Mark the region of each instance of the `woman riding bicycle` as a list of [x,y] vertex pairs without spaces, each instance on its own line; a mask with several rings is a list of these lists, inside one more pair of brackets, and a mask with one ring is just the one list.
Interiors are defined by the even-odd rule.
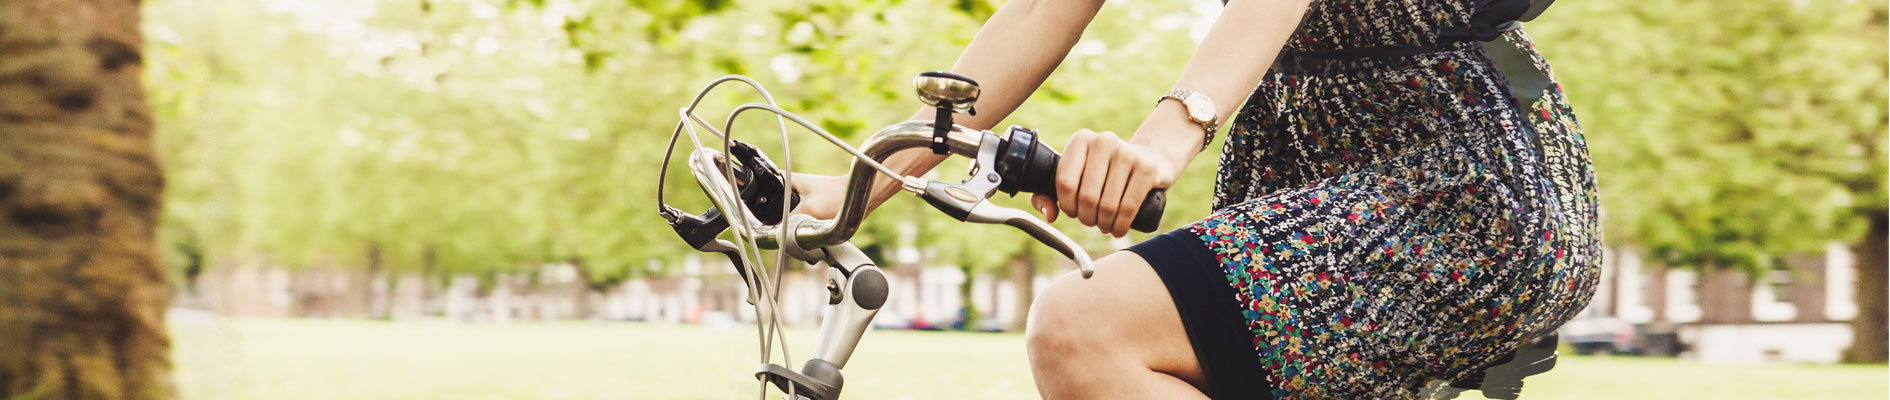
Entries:
[[[1032,309],[1027,338],[1036,385],[1047,398],[1127,398],[1412,397],[1425,382],[1478,376],[1527,340],[1548,334],[1586,305],[1597,279],[1600,249],[1595,186],[1587,151],[1571,110],[1553,82],[1533,93],[1513,93],[1511,78],[1498,71],[1483,43],[1499,39],[1544,78],[1548,68],[1520,30],[1501,29],[1529,8],[1529,0],[1235,0],[1228,3],[1169,93],[1120,93],[1150,98],[1155,108],[1127,141],[1110,132],[1077,131],[1062,153],[1055,199],[1039,195],[1032,201],[1050,220],[1060,212],[1111,235],[1124,235],[1147,191],[1170,186],[1224,123],[1228,127],[1210,216],[1097,261],[1094,279],[1062,278],[1045,290]],[[965,127],[987,130],[1019,106],[1061,61],[1100,7],[1102,0],[1012,0],[990,17],[952,70],[982,83],[978,114],[957,119]],[[801,176],[794,181],[804,200],[798,212],[831,219],[842,203],[840,178]],[[886,165],[917,176],[943,159],[921,150],[896,155]],[[875,206],[897,192],[897,184],[881,179],[872,202]]]

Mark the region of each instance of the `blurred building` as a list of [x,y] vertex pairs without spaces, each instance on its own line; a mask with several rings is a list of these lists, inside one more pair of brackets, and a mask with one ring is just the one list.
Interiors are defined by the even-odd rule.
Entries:
[[[254,262],[222,264],[178,291],[174,305],[233,316],[276,317],[430,319],[494,323],[580,319],[674,323],[731,324],[752,322],[757,316],[747,300],[748,288],[727,261],[717,256],[690,256],[671,274],[658,278],[633,279],[596,291],[587,289],[574,264],[545,264],[536,271],[492,275],[482,279],[468,274],[429,280],[414,272],[374,273],[358,268],[309,268],[294,270]],[[1603,352],[1682,357],[1712,363],[1798,362],[1835,364],[1853,340],[1849,323],[1859,312],[1855,297],[1855,260],[1846,245],[1832,243],[1821,253],[1788,257],[1782,268],[1751,279],[1744,272],[1667,269],[1646,263],[1638,250],[1628,247],[1605,250],[1600,284],[1590,305],[1561,329],[1562,341],[1585,353]],[[903,245],[884,260],[892,296],[873,324],[881,329],[944,329],[999,330],[1020,326],[1028,299],[1004,269],[968,276],[959,266],[924,263],[937,258]],[[780,278],[779,312],[785,325],[818,325],[826,305],[825,266],[795,263]],[[1048,287],[1052,271],[1068,271],[1071,265],[1041,265],[1031,284],[1033,291]]]
[[1643,263],[1641,254],[1631,247],[1607,250],[1600,284],[1590,306],[1563,328],[1563,341],[1584,352],[1599,351],[1678,356],[1711,363],[1799,362],[1836,363],[1853,339],[1849,321],[1858,314],[1854,291],[1854,258],[1848,247],[1834,243],[1823,254],[1788,257],[1786,265],[1754,280],[1739,271],[1699,271],[1661,268]]

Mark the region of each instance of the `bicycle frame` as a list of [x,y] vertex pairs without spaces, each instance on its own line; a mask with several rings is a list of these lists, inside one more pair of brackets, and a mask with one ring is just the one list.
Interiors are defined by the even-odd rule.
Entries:
[[890,293],[888,282],[879,267],[855,246],[848,242],[823,248],[828,257],[827,284],[830,295],[815,347],[815,356],[807,361],[798,372],[776,364],[764,364],[755,371],[756,378],[775,385],[781,391],[816,400],[837,398],[844,381],[839,369],[844,367],[876,314],[885,303]]
[[[830,400],[838,398],[844,383],[842,371],[871,322],[890,297],[889,281],[878,265],[850,242],[864,216],[876,175],[885,174],[938,210],[963,222],[1007,225],[1021,230],[1074,261],[1085,279],[1093,272],[1090,258],[1075,242],[1029,212],[994,205],[987,200],[997,192],[1055,193],[1045,176],[1054,176],[1057,155],[1035,140],[1036,132],[1013,126],[1005,137],[949,123],[953,112],[971,112],[978,91],[970,79],[933,71],[914,80],[923,101],[938,108],[938,120],[896,123],[871,135],[859,151],[796,115],[779,109],[761,86],[749,78],[731,75],[714,81],[684,110],[668,150],[673,153],[676,140],[686,128],[696,149],[690,153],[687,166],[714,207],[700,215],[688,215],[663,202],[662,182],[657,193],[663,216],[677,233],[697,251],[726,254],[749,287],[748,302],[756,307],[757,324],[762,333],[762,362],[754,374],[761,382],[764,398],[770,383],[793,399]],[[739,113],[763,109],[780,117],[784,144],[787,120],[819,135],[854,156],[841,211],[831,221],[789,212],[793,202],[791,173],[784,173],[754,147],[733,140],[727,131]],[[772,337],[779,332],[778,291],[768,283],[766,267],[750,261],[750,252],[758,258],[761,249],[777,250],[776,274],[791,259],[825,263],[828,298],[814,353],[799,369],[770,362]],[[1476,388],[1492,398],[1516,398],[1523,377],[1547,371],[1555,365],[1555,338],[1551,337],[1524,345],[1522,350],[1464,382],[1431,382],[1420,395],[1425,398],[1451,399],[1465,389]],[[936,153],[972,158],[970,178],[955,184],[903,175],[879,163],[899,151],[929,147]],[[723,129],[717,130],[694,113],[697,102],[717,84],[740,80],[755,88],[769,102],[744,104],[732,110]],[[1138,216],[1152,212],[1157,223],[1166,197],[1153,190]],[[695,125],[708,130],[724,141],[723,150],[704,147],[695,134]],[[743,189],[780,189],[780,197]],[[669,157],[666,152],[662,179],[666,180]],[[733,242],[718,237],[733,229]],[[771,206],[779,206],[780,214],[764,213]]]

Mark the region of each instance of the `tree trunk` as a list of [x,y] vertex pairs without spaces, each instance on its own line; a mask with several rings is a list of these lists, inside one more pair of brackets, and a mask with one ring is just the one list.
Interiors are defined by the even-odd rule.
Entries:
[[1845,360],[1851,362],[1869,362],[1880,363],[1886,361],[1886,340],[1890,338],[1890,330],[1886,326],[1886,317],[1890,310],[1886,303],[1888,295],[1885,286],[1890,283],[1885,271],[1890,264],[1890,257],[1886,257],[1886,246],[1890,244],[1890,226],[1886,226],[1890,213],[1881,209],[1866,214],[1870,219],[1868,232],[1860,242],[1853,246],[1856,256],[1854,290],[1858,313],[1852,321],[1853,344],[1845,353]]
[[567,261],[574,270],[577,282],[566,290],[572,291],[573,311],[573,319],[587,320],[596,312],[589,299],[592,289],[592,274],[585,266],[582,259],[574,258]]
[[1027,247],[1023,251],[1013,256],[1009,263],[1010,278],[1016,291],[1017,298],[1014,311],[1015,316],[1006,329],[1015,332],[1021,332],[1025,330],[1029,311],[1034,300],[1034,279],[1037,275],[1038,267],[1037,260],[1031,247]]
[[381,289],[377,298],[375,319],[391,320],[394,316],[398,295],[400,276],[395,273],[376,274],[374,278],[377,282],[374,284]]
[[444,301],[435,301],[440,295],[442,290],[446,285],[441,284],[439,277],[443,275],[438,268],[438,260],[437,247],[430,244],[424,247],[422,256],[421,289],[421,315],[438,316],[444,316]]
[[155,242],[164,176],[154,153],[152,117],[140,83],[141,62],[138,2],[0,0],[0,398],[91,399],[174,398],[169,376],[169,345],[163,315],[170,295]]
[[365,271],[352,271],[353,282],[349,284],[350,291],[349,295],[352,299],[352,312],[359,318],[371,319],[378,317],[374,305],[376,276],[383,270],[383,250],[380,242],[370,242],[367,250]]
[[961,301],[961,310],[959,310],[959,320],[962,325],[956,328],[960,330],[974,330],[982,318],[972,299],[972,289],[974,281],[974,269],[968,265],[959,265],[960,269],[964,278],[958,286],[959,294]]

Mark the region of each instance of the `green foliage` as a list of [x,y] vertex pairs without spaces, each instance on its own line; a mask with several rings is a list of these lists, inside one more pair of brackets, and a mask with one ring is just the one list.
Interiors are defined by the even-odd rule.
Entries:
[[[684,70],[649,70],[654,74],[675,75],[676,92],[689,92],[719,73],[743,73],[761,80],[786,108],[857,144],[877,128],[911,117],[920,107],[907,83],[916,72],[949,68],[984,18],[996,9],[992,2],[867,2],[830,0],[809,2],[754,2],[716,14],[657,17],[691,19],[675,29],[642,38],[621,36],[629,31],[599,24],[598,32],[618,32],[615,39],[592,43],[620,43],[652,38],[701,38],[697,41],[659,41],[649,54],[624,54],[623,57],[669,57],[690,59]],[[1190,21],[1196,16],[1181,0],[1107,5],[1079,47],[1037,95],[1006,122],[1042,130],[1050,142],[1060,145],[1078,127],[1131,133],[1151,99],[1166,89],[1193,48],[1184,24],[1166,24],[1164,29],[1149,30],[1155,19]],[[886,204],[869,219],[854,242],[865,245],[897,239],[899,223],[917,222],[916,244],[936,251],[928,262],[968,265],[979,271],[1000,267],[1009,256],[1033,241],[1010,227],[960,224],[903,194]],[[843,160],[845,155],[810,134],[793,132],[793,155],[798,171],[832,174],[845,174],[845,162],[808,162],[803,160]],[[1178,224],[1206,214],[1213,163],[1205,160],[1190,168],[1192,186],[1175,190],[1200,201],[1171,203],[1170,220]],[[1107,240],[1073,221],[1056,224],[1094,250],[1107,249]],[[770,122],[735,131],[742,140],[778,146]],[[964,161],[954,161],[940,167],[933,177],[943,180],[963,179]],[[666,188],[673,193],[696,193],[692,182],[684,181]],[[1026,198],[1000,200],[1006,206],[1028,208]],[[1120,76],[1154,76],[1162,79],[1124,80]],[[660,14],[660,10],[642,9],[630,12]],[[591,15],[612,12],[596,8]],[[760,101],[751,96],[737,101]]]
[[1716,266],[1763,272],[1789,253],[1814,251],[1831,240],[1855,240],[1866,221],[1860,212],[1885,208],[1886,63],[1885,6],[1880,2],[1700,2],[1659,0],[1635,2],[1571,2],[1560,4],[1529,27],[1554,65],[1582,120],[1599,175],[1610,243],[1640,243],[1676,267]]
[[[146,74],[169,179],[164,232],[179,267],[258,257],[289,265],[363,265],[371,244],[383,246],[387,268],[490,274],[554,261],[579,260],[594,283],[669,272],[686,250],[655,215],[661,147],[689,96],[715,76],[739,72],[762,81],[783,106],[856,143],[879,127],[908,118],[919,108],[907,83],[914,73],[948,68],[982,22],[1002,3],[994,0],[913,1],[445,0],[252,3],[232,0],[170,0],[145,6],[148,43]],[[1885,207],[1885,6],[1879,2],[1652,2],[1567,2],[1530,26],[1583,118],[1601,180],[1611,244],[1643,243],[1674,264],[1761,268],[1782,255],[1856,237],[1859,211]],[[1108,2],[1082,41],[1036,96],[1007,121],[1038,129],[1057,146],[1079,127],[1129,134],[1194,51],[1188,29],[1200,16],[1183,0]],[[901,237],[898,223],[915,223],[914,242],[952,263],[979,270],[998,268],[1032,241],[1011,228],[960,224],[903,195],[874,214],[855,242],[884,247]],[[766,115],[751,112],[735,122],[736,137],[759,145],[798,171],[839,175],[847,167],[844,154],[810,134],[794,132],[790,160]],[[1207,214],[1216,153],[1199,157],[1170,192],[1169,230]],[[708,206],[685,171],[672,168],[667,200],[695,212]],[[718,122],[733,105],[761,99],[739,89],[705,99],[702,116]],[[1098,254],[1111,243],[1093,231],[1066,219],[1056,224]],[[964,163],[942,165],[935,178],[961,180]],[[1028,209],[1020,197],[999,204]]]
[[[662,108],[634,80],[602,79],[586,72],[582,54],[554,39],[564,24],[548,12],[500,11],[485,3],[383,4],[339,3],[288,13],[238,2],[178,0],[151,7],[154,48],[161,49],[149,71],[173,188],[168,197],[167,238],[197,235],[214,258],[259,253],[286,265],[363,264],[369,243],[382,243],[390,268],[420,268],[425,248],[435,247],[442,271],[512,269],[552,260],[584,259],[601,280],[619,277],[653,257],[675,254],[672,249],[649,246],[662,232],[635,227],[651,216],[648,168],[660,157],[643,141],[665,123],[624,114],[621,110]],[[621,60],[604,69],[624,70]]]

